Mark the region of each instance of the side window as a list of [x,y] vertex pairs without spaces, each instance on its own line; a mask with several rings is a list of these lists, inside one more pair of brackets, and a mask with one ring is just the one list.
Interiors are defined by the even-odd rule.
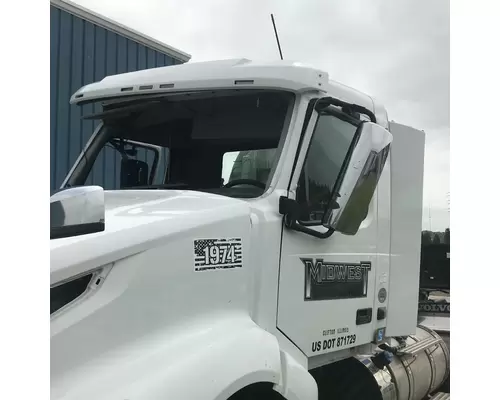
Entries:
[[310,144],[299,180],[297,192],[297,200],[302,209],[300,221],[306,223],[319,223],[322,219],[333,189],[340,173],[342,165],[355,135],[357,127],[332,115],[322,114],[318,119]]
[[85,185],[97,185],[101,186],[106,190],[116,190],[122,188],[122,159],[134,160],[140,162],[143,166],[142,170],[138,169],[149,177],[156,167],[158,170],[152,183],[157,184],[163,183],[167,166],[166,163],[168,159],[168,149],[162,149],[160,153],[160,159],[156,160],[156,152],[151,148],[138,146],[128,143],[121,147],[117,141],[110,140],[100,151],[86,179]]

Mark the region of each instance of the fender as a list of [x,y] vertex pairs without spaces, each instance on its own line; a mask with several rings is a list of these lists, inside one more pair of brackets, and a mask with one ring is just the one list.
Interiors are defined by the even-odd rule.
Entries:
[[283,351],[280,353],[281,359],[282,371],[280,383],[274,387],[275,390],[288,400],[317,400],[318,396],[318,390],[316,382],[310,373],[289,354]]
[[[276,337],[259,327],[246,315],[239,313],[217,318],[213,315],[189,325],[190,333],[183,329],[177,329],[175,336],[171,333],[145,338],[139,342],[111,354],[106,355],[89,365],[85,365],[60,378],[57,382],[52,382],[52,398],[68,400],[155,400],[159,399],[198,400],[219,400],[226,399],[245,386],[259,382],[268,382],[278,385],[281,379],[282,358]],[[293,371],[296,366],[286,358],[287,370]],[[207,324],[207,320],[211,320],[212,324]]]

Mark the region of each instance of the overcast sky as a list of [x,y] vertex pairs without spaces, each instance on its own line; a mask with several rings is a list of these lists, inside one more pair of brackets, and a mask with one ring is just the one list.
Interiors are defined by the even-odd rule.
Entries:
[[433,230],[443,230],[449,226],[449,137],[450,133],[449,112],[449,72],[450,68],[449,45],[449,0],[443,0],[233,0],[76,0],[75,2],[192,55],[192,61],[200,61],[241,57],[262,60],[276,59],[279,55],[269,14],[274,13],[279,32],[284,58],[308,63],[329,72],[331,78],[379,98],[386,106],[390,119],[426,131],[426,144],[423,228],[428,229],[430,223]]

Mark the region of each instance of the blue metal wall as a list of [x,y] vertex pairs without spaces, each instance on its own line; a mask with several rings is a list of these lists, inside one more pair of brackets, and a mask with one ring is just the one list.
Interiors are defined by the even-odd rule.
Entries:
[[[51,81],[50,104],[51,176],[50,181],[51,191],[59,187],[67,173],[96,126],[96,122],[82,120],[80,116],[99,111],[94,104],[81,107],[69,104],[69,99],[74,92],[84,85],[101,79],[108,75],[182,63],[180,60],[173,58],[72,15],[51,5],[50,23]],[[103,184],[107,180],[117,181],[116,171],[117,161],[115,153],[112,160],[100,156],[93,170],[93,175],[90,184]]]

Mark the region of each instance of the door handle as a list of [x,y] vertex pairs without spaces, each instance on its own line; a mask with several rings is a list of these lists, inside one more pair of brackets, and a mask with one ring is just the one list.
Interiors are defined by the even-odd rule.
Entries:
[[371,308],[365,308],[363,309],[358,309],[356,313],[356,325],[368,324],[372,321],[372,317],[373,309]]

